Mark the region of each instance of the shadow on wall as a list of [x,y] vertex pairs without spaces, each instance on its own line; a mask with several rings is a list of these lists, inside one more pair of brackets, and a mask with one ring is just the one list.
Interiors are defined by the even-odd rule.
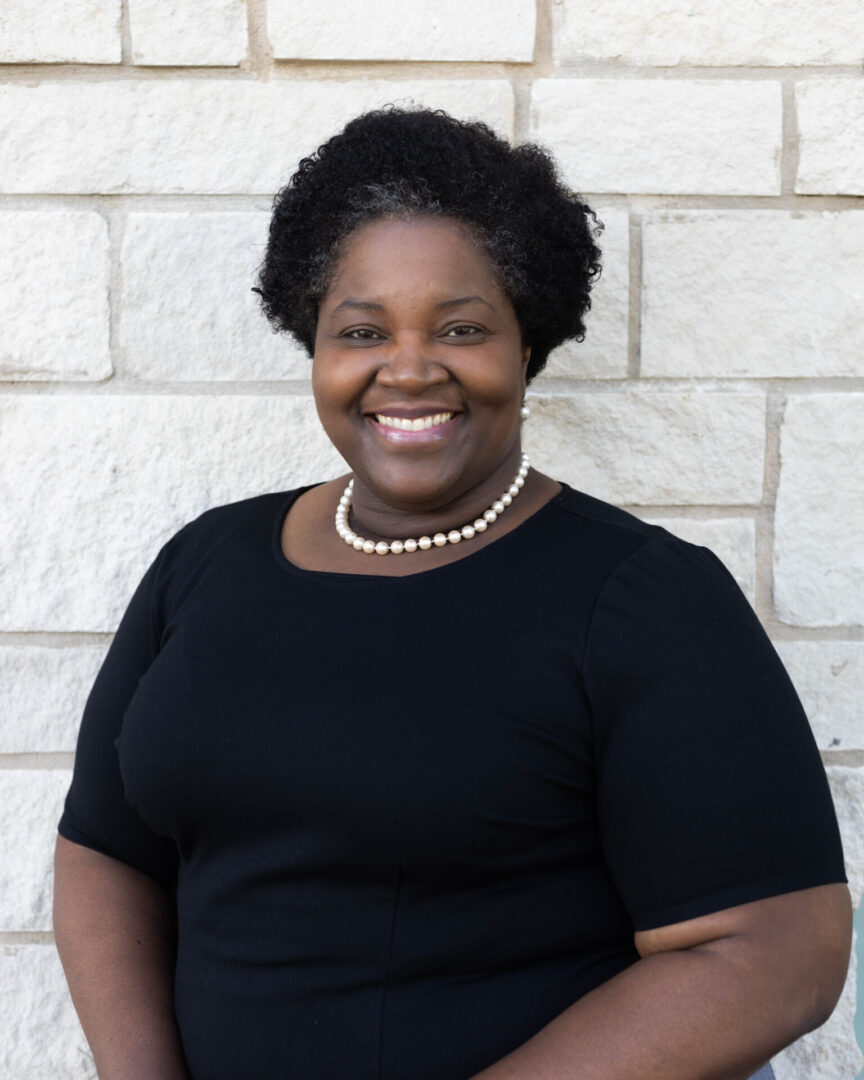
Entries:
[[[855,949],[857,966],[856,981],[856,1009],[854,1025],[855,1037],[860,1049],[864,1054],[864,895],[861,896],[853,921],[856,937]],[[864,1069],[858,1075],[856,1080],[864,1080]]]

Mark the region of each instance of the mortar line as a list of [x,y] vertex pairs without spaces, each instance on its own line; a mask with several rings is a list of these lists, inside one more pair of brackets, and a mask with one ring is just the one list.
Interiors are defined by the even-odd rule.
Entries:
[[132,67],[134,63],[133,58],[133,50],[130,15],[129,10],[129,0],[121,0],[120,24],[121,40],[121,67]]
[[780,171],[781,175],[781,194],[794,198],[799,162],[799,134],[797,118],[797,107],[794,83],[787,79],[782,82],[782,143]]
[[12,947],[26,945],[55,945],[54,934],[49,931],[0,931],[0,946]]
[[74,751],[29,751],[0,753],[0,772],[5,771],[27,770],[46,771],[71,768],[74,760]]
[[628,271],[629,275],[627,379],[629,384],[641,378],[642,321],[643,283],[643,257],[644,247],[641,215],[630,212],[628,226],[629,234],[629,252]]
[[777,615],[774,593],[774,555],[776,503],[780,477],[780,438],[786,403],[786,392],[770,382],[766,387],[765,430],[765,452],[763,470],[763,499],[756,518],[755,608],[764,626],[776,627],[784,625]]

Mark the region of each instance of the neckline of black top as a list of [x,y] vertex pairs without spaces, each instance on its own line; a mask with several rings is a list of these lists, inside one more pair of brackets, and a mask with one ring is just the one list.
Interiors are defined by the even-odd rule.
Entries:
[[[286,517],[296,499],[319,484],[311,484],[292,490],[279,505],[271,536],[273,554],[280,567],[289,573],[309,579],[339,582],[369,582],[373,583],[414,581],[458,572],[468,564],[476,565],[476,561],[507,548],[513,543],[523,538],[546,519],[552,509],[565,499],[572,490],[564,483],[560,481],[561,489],[536,511],[517,526],[485,546],[465,555],[453,562],[408,574],[394,576],[388,575],[335,572],[302,568],[291,562],[284,553],[281,542],[282,528]],[[358,553],[358,557],[369,558],[364,554]]]

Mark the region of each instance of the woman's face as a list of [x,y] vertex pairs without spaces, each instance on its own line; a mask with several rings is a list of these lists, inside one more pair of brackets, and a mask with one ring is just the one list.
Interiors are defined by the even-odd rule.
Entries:
[[360,226],[350,238],[319,310],[313,367],[313,390],[322,426],[355,474],[355,507],[362,498],[408,513],[422,513],[487,492],[490,502],[506,488],[519,465],[520,412],[529,350],[523,347],[514,310],[489,261],[458,222],[444,218],[384,218]]

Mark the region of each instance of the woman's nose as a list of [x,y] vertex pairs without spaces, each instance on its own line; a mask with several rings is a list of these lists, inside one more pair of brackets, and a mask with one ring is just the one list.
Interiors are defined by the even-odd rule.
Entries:
[[394,340],[383,358],[377,376],[377,381],[381,385],[397,388],[408,394],[421,393],[426,387],[444,382],[449,378],[447,371],[434,357],[432,347],[421,339],[413,337],[402,340]]

